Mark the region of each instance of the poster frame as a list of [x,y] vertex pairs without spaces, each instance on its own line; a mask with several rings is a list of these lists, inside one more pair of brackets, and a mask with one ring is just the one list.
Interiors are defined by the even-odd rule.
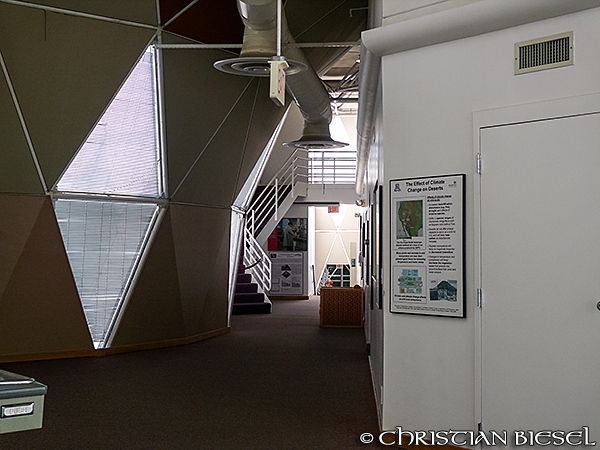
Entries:
[[[390,217],[389,221],[390,255],[389,312],[393,314],[403,314],[425,316],[460,318],[466,318],[466,299],[467,295],[466,272],[466,243],[465,239],[466,229],[466,173],[400,178],[389,179],[389,190],[390,200],[389,207]],[[394,191],[396,184],[416,181],[424,182],[454,177],[458,182],[460,192],[452,198],[454,204],[458,203],[461,224],[456,227],[459,243],[455,249],[454,258],[460,261],[455,265],[459,272],[456,277],[462,285],[460,298],[456,298],[460,305],[457,313],[446,313],[435,311],[430,306],[423,306],[421,310],[394,310],[394,268],[403,266],[395,261],[396,243],[396,219],[395,202],[404,198],[409,199],[415,197],[411,195],[403,196]],[[425,254],[429,255],[429,243],[424,239]],[[426,285],[427,304],[430,300],[429,289]],[[426,262],[425,271],[429,274],[429,261]],[[424,219],[423,228],[427,226]]]

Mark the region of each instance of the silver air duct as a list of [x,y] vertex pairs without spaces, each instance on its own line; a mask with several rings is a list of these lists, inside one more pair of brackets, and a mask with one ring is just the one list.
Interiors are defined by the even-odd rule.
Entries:
[[357,171],[355,192],[360,196],[365,196],[365,191],[366,173],[369,160],[370,147],[373,134],[373,128],[375,112],[375,107],[377,100],[377,91],[379,80],[381,63],[380,58],[361,45],[361,54],[360,58],[361,68],[361,73],[359,77],[359,101],[357,119]]
[[[296,141],[284,144],[291,147],[316,148],[337,148],[349,145],[332,140],[328,126],[332,119],[332,113],[329,95],[315,72],[310,66],[302,51],[294,46],[295,42],[289,31],[283,10],[281,16],[282,55],[289,65],[286,71],[286,89],[292,96],[304,118],[303,132],[301,138]],[[245,26],[242,50],[239,57],[215,62],[214,67],[227,73],[251,76],[270,76],[270,61],[277,58],[277,0],[237,0],[238,10]]]

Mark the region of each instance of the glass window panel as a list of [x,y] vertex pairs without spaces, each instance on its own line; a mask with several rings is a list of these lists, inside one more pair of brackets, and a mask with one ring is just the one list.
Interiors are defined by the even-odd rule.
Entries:
[[102,347],[107,337],[107,333],[117,312],[141,253],[152,223],[158,210],[157,206],[153,204],[130,203],[109,201],[58,199],[55,203],[55,209],[59,225],[90,331],[96,348]]
[[[96,196],[105,194],[158,198],[162,193],[162,179],[158,130],[156,67],[155,49],[151,45],[146,50],[58,182],[54,206],[60,229],[95,348],[104,348],[114,321],[123,302],[159,209],[157,204],[139,201],[128,202]],[[86,193],[85,199],[74,199],[71,193]]]
[[127,79],[61,178],[57,185],[59,191],[158,197],[161,193],[159,187],[160,161],[157,134],[157,114],[155,90],[154,47],[148,47],[144,54]]

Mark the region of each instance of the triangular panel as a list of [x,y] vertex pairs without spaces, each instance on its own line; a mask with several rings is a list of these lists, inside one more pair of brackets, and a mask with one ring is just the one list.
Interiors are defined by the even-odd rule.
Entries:
[[[165,29],[169,31],[192,39],[198,42],[209,43],[242,43],[244,28],[243,24],[234,1],[228,1],[200,0],[194,4],[170,23]],[[164,24],[187,6],[193,2],[186,0],[160,1],[161,9],[161,17]]]
[[[244,153],[244,157],[240,171],[235,193],[236,196],[248,177],[282,118],[287,108],[276,105],[269,97],[269,82],[267,78],[259,78],[259,90],[256,100],[252,117],[252,121]],[[289,94],[287,95],[287,102],[291,102]]]
[[74,11],[111,18],[152,25],[157,25],[157,15],[156,0],[112,0],[92,1],[70,0],[35,0],[33,3]]
[[[325,1],[311,2],[311,7],[306,9],[305,2],[301,1],[286,2],[285,9],[289,28],[297,43],[326,42],[356,42],[360,40],[360,33],[365,29],[368,15],[368,0],[344,0],[343,2],[333,1]],[[347,48],[308,48],[303,50],[306,57],[314,69],[319,72],[330,67],[333,61],[343,55]]]
[[[172,191],[177,187],[171,186],[173,201],[215,206],[228,207],[233,203],[233,196],[240,165],[244,152],[247,128],[251,117],[256,96],[257,78],[252,84],[250,89],[246,90],[243,96],[235,106],[210,143],[203,152],[177,191]],[[220,174],[215,178],[213,174]]]
[[185,337],[185,328],[178,281],[177,270],[170,215],[169,210],[160,224],[152,244],[148,250],[143,267],[141,267],[137,282],[120,320],[118,328],[115,332],[111,346],[115,347],[148,342],[154,342]]
[[227,74],[216,70],[212,65],[215,61],[232,56],[226,52],[211,50],[177,50],[165,49],[163,53],[166,142],[169,188],[171,192],[179,185],[201,152],[252,81],[252,78]]
[[4,76],[0,72],[0,134],[1,138],[0,149],[0,192],[11,193],[36,193],[43,194],[44,190],[38,174],[30,151],[13,101]]
[[[195,334],[207,332],[226,327],[228,323],[229,307],[228,297],[229,287],[228,273],[230,252],[230,246],[229,233],[227,232],[221,237],[219,251],[215,257],[211,277],[208,284],[208,289],[207,298],[198,320],[194,321],[195,317],[192,316],[186,317],[186,321],[188,332]],[[226,214],[230,217],[229,212],[223,211],[223,216],[220,217],[221,220],[230,220],[224,216]],[[230,230],[230,225],[228,221],[226,224],[220,225],[225,229]]]
[[316,254],[315,263],[315,268],[318,272],[316,274],[317,280],[321,275],[322,271],[328,261],[326,259],[334,243],[336,236],[334,233],[315,233],[315,247],[321,250]]
[[164,24],[171,20],[175,15],[179,14],[187,7],[195,1],[193,0],[171,0],[165,1],[160,1],[160,6],[161,24]]
[[[294,141],[300,138],[302,132],[304,120],[300,111],[296,104],[292,103],[289,107],[289,111],[284,122],[267,164],[261,177],[260,184],[268,184],[281,168],[286,161],[291,155],[295,149],[283,146],[283,143]],[[246,161],[243,166],[242,173],[246,172]],[[243,182],[243,178],[240,178],[239,185]]]
[[154,30],[87,18],[60,14],[0,2],[0,46],[37,156],[48,187],[52,187],[99,118],[125,78],[154,35]]
[[161,34],[162,44],[197,44],[197,42],[193,40],[174,34],[170,33],[166,31],[163,31],[162,36]]
[[55,203],[56,214],[91,334],[96,347],[102,347],[105,343],[109,329],[126,292],[139,259],[158,208],[153,204],[128,203],[112,201],[58,199]]
[[62,191],[158,197],[161,193],[159,188],[160,158],[157,139],[157,111],[155,99],[154,50],[150,45],[135,67],[57,184],[58,191]]
[[53,211],[50,198],[46,197],[40,213],[0,300],[0,329],[3,337],[0,341],[0,354],[56,352],[74,350],[89,350],[93,348],[73,278]]
[[[230,219],[230,209],[203,208],[194,206],[171,204],[170,208],[172,220],[173,234],[182,305],[188,334],[195,334],[217,328],[226,326],[228,306],[228,259]],[[204,316],[203,312],[211,312]]]
[[28,196],[0,195],[0,255],[3,255],[0,259],[0,298],[13,273],[25,246],[42,207],[44,203],[45,197],[39,196],[34,197]]
[[328,263],[343,264],[350,263],[348,255],[343,243],[341,234],[336,234],[333,243],[331,247],[331,253],[329,258]]
[[326,207],[315,207],[315,230],[325,230],[329,232],[335,231],[335,226],[331,215]]

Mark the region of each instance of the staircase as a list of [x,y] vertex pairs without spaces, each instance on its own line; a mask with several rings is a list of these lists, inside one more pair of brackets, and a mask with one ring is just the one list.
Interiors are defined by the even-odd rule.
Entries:
[[257,189],[257,195],[247,211],[246,227],[260,244],[264,244],[273,230],[297,198],[306,196],[308,187],[308,166],[306,150],[298,147],[268,184]]
[[257,189],[256,195],[250,207],[244,212],[245,218],[243,245],[238,265],[238,272],[235,291],[232,306],[232,314],[266,314],[271,313],[272,304],[265,294],[271,290],[271,260],[259,243],[266,243],[268,237],[297,197],[307,195],[307,153],[305,149],[296,149],[279,171],[268,184]]
[[260,242],[265,243],[268,237],[297,197],[302,195],[306,196],[307,185],[306,150],[297,148],[280,170],[267,185],[260,188],[251,205],[245,213],[245,219],[243,246],[241,253],[235,292],[232,304],[232,314],[261,314],[270,313],[272,304],[265,294],[271,289],[271,260],[262,248]]
[[252,281],[252,274],[246,273],[247,267],[241,263],[238,266],[238,272],[235,293],[232,308],[232,314],[236,315],[249,314],[267,314],[271,313],[272,303],[263,292],[258,292],[258,284]]

